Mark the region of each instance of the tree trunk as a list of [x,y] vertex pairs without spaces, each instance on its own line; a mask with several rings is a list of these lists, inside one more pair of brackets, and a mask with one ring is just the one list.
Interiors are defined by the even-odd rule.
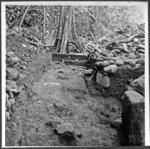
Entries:
[[71,6],[62,6],[60,13],[59,25],[58,30],[56,44],[56,51],[62,53],[67,53],[67,43],[69,42],[74,43],[77,48],[82,52],[83,52],[83,48],[80,43],[78,39],[78,38],[75,27],[75,19],[73,9]]

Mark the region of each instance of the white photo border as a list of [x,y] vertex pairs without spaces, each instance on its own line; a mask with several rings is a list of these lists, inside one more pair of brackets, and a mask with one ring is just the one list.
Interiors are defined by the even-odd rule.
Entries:
[[[5,147],[5,98],[6,78],[6,18],[5,6],[8,5],[79,5],[77,6],[82,5],[84,6],[89,5],[97,5],[95,6],[102,5],[108,5],[121,6],[128,5],[126,6],[139,5],[145,12],[145,57],[145,146],[150,146],[150,116],[149,111],[150,113],[149,92],[149,53],[148,49],[149,49],[148,29],[148,2],[140,1],[137,2],[137,1],[112,1],[29,1],[13,1],[9,2],[1,2],[1,38],[1,49],[2,57],[1,55],[2,73],[2,102],[1,106],[2,118],[1,117],[2,123],[2,147],[9,148],[20,148],[20,146]],[[21,147],[25,147],[27,148],[32,146],[21,146]],[[34,146],[35,147],[33,148],[38,147],[40,146]],[[41,146],[40,147],[44,147],[45,146]]]

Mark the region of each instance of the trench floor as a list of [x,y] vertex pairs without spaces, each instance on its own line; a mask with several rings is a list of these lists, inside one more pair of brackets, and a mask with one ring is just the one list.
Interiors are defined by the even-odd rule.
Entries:
[[[83,68],[78,66],[70,66],[62,64],[57,63],[53,63],[47,70],[48,71],[42,73],[42,75],[29,86],[26,90],[22,91],[18,97],[15,107],[15,110],[11,119],[6,125],[6,146],[119,146],[119,138],[117,129],[111,127],[111,121],[118,119],[121,115],[121,108],[120,104],[116,98],[110,97],[104,98],[97,95],[90,95],[89,89],[86,84],[83,76],[82,75]],[[76,138],[76,141],[74,143],[66,142],[65,143],[61,141],[51,125],[46,125],[51,123],[56,124],[66,123],[65,122],[71,123],[78,132],[82,134],[81,138]],[[28,68],[32,69],[39,66],[35,63]],[[32,75],[33,74],[28,74],[27,81]]]

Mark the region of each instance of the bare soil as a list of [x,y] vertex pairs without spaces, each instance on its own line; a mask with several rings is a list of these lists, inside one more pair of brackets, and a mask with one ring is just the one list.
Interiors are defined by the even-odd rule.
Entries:
[[[84,78],[81,74],[83,68],[76,66],[69,66],[56,62],[51,62],[51,54],[46,53],[35,57],[35,59],[28,63],[27,69],[21,72],[26,76],[24,79],[18,81],[18,84],[23,85],[24,89],[18,96],[13,115],[11,118],[11,120],[6,122],[6,146],[116,146],[120,145],[119,133],[117,129],[112,127],[111,122],[121,117],[121,104],[117,99],[113,97],[109,97],[105,98],[98,95],[96,93],[91,95],[90,91]],[[62,124],[66,122],[72,124],[72,125],[80,135],[80,137],[76,137],[74,142],[66,141],[62,141],[59,136],[54,130],[54,126],[58,124]]]

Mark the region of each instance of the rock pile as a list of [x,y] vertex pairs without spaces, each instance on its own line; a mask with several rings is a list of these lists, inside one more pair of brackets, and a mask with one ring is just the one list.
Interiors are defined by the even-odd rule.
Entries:
[[14,113],[14,108],[16,100],[17,95],[19,94],[21,90],[19,86],[18,88],[17,81],[19,77],[19,73],[16,68],[19,64],[21,61],[15,54],[14,52],[10,51],[8,53],[7,51],[6,58],[7,67],[6,70],[6,96],[5,100],[6,98],[6,120],[10,120],[10,116],[11,118],[13,111]]
[[[25,31],[23,28],[22,30],[16,27],[17,28],[11,29],[7,32],[6,40],[7,38],[6,47],[6,90],[6,119],[9,120],[12,115],[16,101],[17,97],[17,95],[21,92],[22,88],[19,84],[20,80],[24,79],[26,77],[26,73],[25,71],[29,62],[31,62],[35,56],[39,53],[39,49],[42,50],[36,46],[33,42],[35,42],[32,38],[30,39],[29,35],[27,36]],[[33,36],[32,37],[35,39]]]
[[[101,39],[98,43],[89,42],[85,47],[86,54],[88,55],[89,59],[90,62],[93,69],[96,69],[104,75],[104,77],[109,75],[110,74],[114,74],[120,70],[125,69],[132,70],[136,70],[144,67],[145,42],[145,34],[143,30],[144,30],[144,25],[142,24],[139,29],[131,33],[126,32],[119,35],[116,34],[116,38],[112,39],[111,40],[109,36],[105,36],[107,37]],[[104,44],[99,44],[99,43],[103,43]],[[111,81],[106,81],[109,82]]]

